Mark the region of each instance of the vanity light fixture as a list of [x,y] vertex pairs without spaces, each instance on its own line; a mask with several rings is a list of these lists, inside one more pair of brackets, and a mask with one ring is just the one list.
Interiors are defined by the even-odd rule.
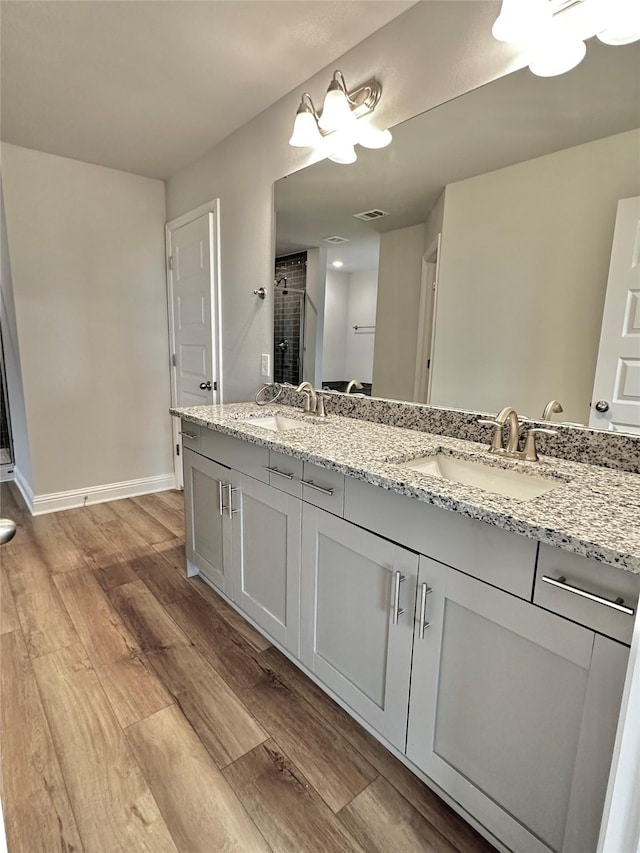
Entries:
[[356,162],[357,157],[355,149],[356,143],[368,148],[383,148],[391,142],[392,138],[390,131],[377,129],[368,122],[358,121],[373,112],[380,98],[382,89],[379,82],[373,79],[349,93],[342,71],[336,70],[326,94],[321,113],[317,112],[309,93],[303,93],[296,115],[293,132],[288,144],[297,147],[311,147],[324,150],[325,156],[334,162],[345,164]]
[[[586,46],[583,40],[562,31],[554,25],[554,16],[584,0],[503,0],[500,14],[492,26],[492,35],[499,41],[518,43],[527,49],[530,69],[535,75],[548,77],[565,73],[579,64],[586,54]],[[607,0],[606,7],[602,3],[601,10],[606,9],[606,27],[596,34],[603,43],[615,45],[627,44],[640,38],[640,7],[637,0]]]

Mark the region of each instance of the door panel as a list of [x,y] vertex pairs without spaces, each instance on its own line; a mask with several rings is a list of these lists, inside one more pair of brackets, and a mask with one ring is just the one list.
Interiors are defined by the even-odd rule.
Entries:
[[233,483],[238,489],[234,505],[239,511],[233,516],[235,599],[248,614],[276,640],[297,656],[299,641],[299,608],[301,505],[299,500],[251,477],[234,473]]
[[[301,659],[315,674],[385,737],[401,749],[405,747],[408,694],[411,657],[413,604],[418,556],[306,504],[303,509],[303,561],[301,595]],[[398,623],[393,625],[394,595],[397,571],[404,578],[400,586]]]
[[228,595],[232,596],[231,549],[231,531],[221,505],[223,485],[229,481],[230,470],[185,448],[184,453],[185,514],[188,573],[192,575],[200,572],[217,587]]
[[[170,231],[172,263],[171,280],[174,346],[176,361],[176,384],[175,393],[177,406],[210,405],[217,399],[213,390],[214,376],[214,350],[212,314],[212,213],[206,213],[185,225]],[[212,389],[201,389],[200,384],[211,382]]]
[[573,623],[426,558],[421,557],[418,590],[428,584],[426,619],[429,625],[421,639],[416,628],[413,661],[407,755],[423,771],[513,850],[529,853],[551,850],[566,853],[595,851],[622,686],[627,649]]
[[[594,386],[589,426],[631,432],[640,434],[640,197],[619,200],[614,234]],[[609,408],[602,412],[596,411],[595,404],[599,401],[606,403]]]

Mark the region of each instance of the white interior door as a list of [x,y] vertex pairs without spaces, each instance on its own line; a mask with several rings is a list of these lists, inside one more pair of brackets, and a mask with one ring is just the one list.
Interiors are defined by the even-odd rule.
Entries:
[[619,200],[616,220],[592,401],[589,426],[636,433],[640,434],[640,197]]
[[[167,224],[168,289],[170,328],[172,405],[180,407],[205,406],[221,402],[219,371],[221,370],[220,351],[220,324],[217,231],[217,202],[207,205]],[[178,422],[174,420],[175,469],[178,486],[182,485],[181,443]]]

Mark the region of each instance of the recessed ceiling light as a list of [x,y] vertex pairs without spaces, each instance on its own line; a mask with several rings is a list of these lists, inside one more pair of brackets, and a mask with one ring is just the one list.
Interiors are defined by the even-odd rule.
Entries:
[[342,260],[336,260],[332,262],[332,266],[338,268],[342,267],[344,265]]

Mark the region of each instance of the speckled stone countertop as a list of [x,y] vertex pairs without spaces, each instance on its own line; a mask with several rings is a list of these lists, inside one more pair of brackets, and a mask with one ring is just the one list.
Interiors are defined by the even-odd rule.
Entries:
[[[252,402],[170,410],[172,414],[197,424],[345,474],[378,486],[602,562],[640,574],[640,475],[546,457],[535,463],[506,460],[489,454],[487,445],[445,436],[334,415],[320,421],[291,407],[274,404],[259,406]],[[511,498],[402,467],[401,462],[440,452],[559,481],[559,487],[528,501]],[[300,421],[300,427],[276,433],[252,424],[251,419],[277,414]]]

